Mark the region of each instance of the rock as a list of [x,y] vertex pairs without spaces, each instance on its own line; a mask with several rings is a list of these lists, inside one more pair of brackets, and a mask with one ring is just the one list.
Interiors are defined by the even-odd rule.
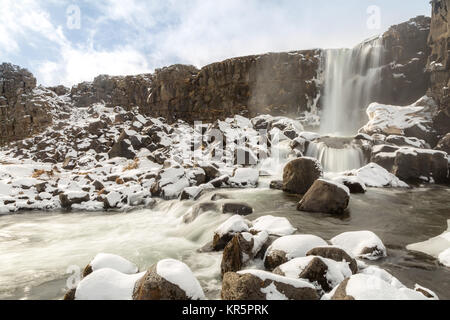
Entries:
[[86,266],[83,272],[83,277],[87,277],[91,273],[101,269],[108,268],[118,271],[124,274],[135,274],[139,272],[137,266],[133,263],[119,256],[111,254],[100,253],[96,255],[94,259]]
[[344,261],[348,263],[349,267],[353,274],[355,274],[358,272],[358,268],[356,260],[350,256],[347,252],[340,248],[334,247],[317,247],[307,252],[306,256],[318,256],[340,262]]
[[220,174],[217,168],[216,168],[212,165],[202,165],[204,166],[200,166],[205,172],[205,183],[207,183],[214,179],[219,178]]
[[301,211],[326,213],[335,214],[342,214],[348,206],[350,198],[350,192],[348,188],[340,184],[324,180],[319,178],[313,185],[308,192],[307,192],[299,203],[297,209]]
[[46,191],[46,188],[48,184],[47,182],[41,182],[43,183],[39,183],[35,185],[35,188],[38,193],[41,193]]
[[219,205],[213,202],[201,202],[191,207],[185,215],[183,215],[183,222],[186,223],[190,223],[194,221],[197,217],[205,212],[210,211],[217,212],[219,209]]
[[222,276],[228,272],[236,272],[241,270],[244,264],[252,255],[252,250],[254,245],[254,241],[252,235],[248,233],[244,234],[238,233],[233,238],[226,246],[224,249],[221,265],[221,272]]
[[223,250],[228,243],[233,238],[235,234],[242,232],[248,232],[249,230],[250,222],[239,215],[235,215],[227,220],[216,229],[214,233],[214,237],[212,245],[215,251]]
[[105,209],[114,209],[120,207],[124,200],[126,199],[124,195],[119,192],[115,191],[111,191],[113,192],[109,192],[103,200]]
[[222,213],[227,214],[232,214],[245,216],[253,213],[253,208],[248,205],[249,204],[239,203],[225,203],[222,207]]
[[337,287],[330,294],[332,300],[425,300],[428,298],[421,293],[403,286],[401,287],[396,287],[378,277],[364,274],[356,274],[345,280]]
[[285,236],[293,234],[297,229],[293,227],[289,220],[283,217],[276,217],[268,215],[264,216],[258,218],[252,222],[251,232],[257,232],[266,231],[269,235],[280,236]]
[[76,167],[76,163],[75,159],[71,158],[72,157],[67,157],[64,161],[62,165],[62,168],[65,170],[72,170]]
[[290,162],[285,166],[283,174],[283,191],[298,194],[305,194],[314,183],[318,179],[322,176],[322,169],[320,164],[317,160],[309,158],[300,158]]
[[256,187],[258,183],[259,176],[259,172],[257,169],[251,168],[239,168],[237,169],[236,169],[232,177],[228,180],[228,184],[235,188],[242,187],[242,188],[247,187]]
[[133,293],[133,300],[197,300],[204,299],[204,293],[198,281],[193,274],[189,267],[182,262],[170,259],[166,259],[159,262],[151,267],[147,272],[135,285]]
[[71,301],[75,300],[76,289],[71,289],[69,290],[65,293],[65,294],[63,298],[63,300],[67,301]]
[[328,245],[324,240],[316,236],[312,235],[291,235],[279,238],[273,242],[267,250],[264,259],[264,265],[267,270],[272,270],[280,265],[285,263],[295,258],[301,257],[305,257],[307,252],[315,247],[326,246]]
[[61,203],[61,207],[65,209],[69,209],[75,204],[81,204],[81,203],[89,201],[90,199],[89,193],[83,192],[68,192],[66,193],[62,193],[59,195],[59,199]]
[[121,134],[116,142],[108,153],[109,158],[111,159],[117,157],[121,157],[129,159],[134,159],[136,155],[134,151],[133,147],[131,143],[131,135],[132,133],[130,131],[124,130]]
[[270,189],[278,190],[282,190],[283,188],[283,181],[277,180],[273,181],[271,181],[270,184]]
[[359,231],[355,232],[349,232],[343,233],[331,239],[330,241],[333,245],[338,246],[342,248],[354,256],[359,257],[366,259],[373,260],[377,260],[387,256],[387,252],[385,247],[383,243],[379,237],[372,232],[368,231]]
[[329,292],[347,278],[351,276],[352,274],[351,270],[346,262],[336,262],[336,261],[320,257],[309,256],[309,257],[296,258],[276,268],[273,272],[280,275],[296,279],[304,279],[316,285],[317,289],[324,292]]
[[240,300],[242,301],[253,300],[318,300],[319,297],[314,287],[309,283],[305,281],[297,279],[291,279],[263,271],[255,270],[248,270],[237,273],[229,272],[224,275],[222,286],[221,297],[224,300]]
[[448,153],[446,154],[450,155],[450,133],[449,133],[443,137],[438,143],[435,149],[436,150],[442,151]]
[[448,173],[448,162],[447,155],[445,152],[430,150],[426,150],[411,148],[400,148],[395,154],[395,158],[392,173],[401,179],[407,181],[419,181],[426,179],[430,182],[443,183],[447,181]]
[[180,199],[181,201],[186,200],[197,200],[201,197],[203,190],[202,188],[198,187],[188,187],[183,190],[180,196]]
[[103,184],[100,181],[96,180],[91,184],[94,186],[94,187],[96,191],[100,191],[104,189],[105,188]]

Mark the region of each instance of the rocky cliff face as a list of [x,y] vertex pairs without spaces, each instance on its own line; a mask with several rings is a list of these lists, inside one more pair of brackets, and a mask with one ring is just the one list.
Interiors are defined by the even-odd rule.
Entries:
[[429,58],[427,67],[431,74],[431,84],[429,93],[439,104],[440,110],[434,121],[434,125],[439,134],[443,136],[450,131],[450,42],[450,30],[449,26],[450,16],[450,0],[432,0],[432,15],[431,28],[428,41],[431,51]]
[[408,105],[416,101],[426,93],[430,83],[430,77],[426,69],[427,61],[430,51],[427,41],[430,30],[430,26],[431,18],[423,16],[419,16],[404,23],[393,26],[382,36],[385,49],[383,60],[385,64],[382,71],[381,89],[378,96],[374,101],[385,104],[400,105]]
[[30,72],[17,66],[5,63],[0,66],[0,144],[22,139],[40,131],[48,126],[51,122],[51,117],[48,116],[49,107],[42,95],[44,93],[36,89],[36,80]]

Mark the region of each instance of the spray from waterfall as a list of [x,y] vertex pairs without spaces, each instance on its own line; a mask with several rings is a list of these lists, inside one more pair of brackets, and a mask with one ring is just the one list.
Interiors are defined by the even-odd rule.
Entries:
[[382,59],[383,48],[382,38],[378,37],[367,41],[359,45],[352,49],[335,49],[327,50],[323,61],[324,65],[324,87],[323,114],[321,124],[321,132],[325,134],[332,134],[341,136],[354,134],[363,124],[365,115],[365,110],[371,102],[379,87],[381,79]]

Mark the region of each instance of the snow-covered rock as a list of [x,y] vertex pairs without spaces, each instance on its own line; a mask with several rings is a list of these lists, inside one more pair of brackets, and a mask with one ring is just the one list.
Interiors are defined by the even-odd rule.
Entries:
[[124,274],[136,274],[138,271],[138,267],[133,263],[119,256],[112,254],[102,253],[98,253],[95,257],[84,270],[83,275],[85,278],[89,274],[98,270],[107,268],[115,270],[120,272]]
[[316,247],[328,246],[327,242],[319,237],[312,235],[289,235],[276,239],[269,247],[266,252],[264,259],[264,265],[269,271],[284,263],[295,258],[306,256],[307,252]]
[[281,236],[285,236],[293,234],[297,229],[293,227],[289,220],[283,217],[275,217],[270,215],[268,216],[263,216],[252,221],[252,225],[251,230],[260,231],[266,231],[270,235]]
[[349,232],[343,233],[331,239],[330,242],[334,245],[341,247],[352,254],[352,255],[370,260],[376,260],[387,256],[387,252],[385,247],[383,243],[379,237],[370,231],[358,231],[356,232]]

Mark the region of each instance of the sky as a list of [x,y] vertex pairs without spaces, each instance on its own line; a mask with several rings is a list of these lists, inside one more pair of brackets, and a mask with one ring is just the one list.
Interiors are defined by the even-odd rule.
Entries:
[[158,68],[178,63],[194,65],[198,67],[233,57],[254,54],[317,48],[329,48],[352,47],[365,39],[384,32],[392,25],[406,21],[418,15],[430,15],[431,8],[428,0],[220,0],[0,0],[0,63],[8,62],[27,68],[35,75],[39,83],[48,86],[62,84],[70,86],[83,81],[92,81],[98,74],[127,75],[152,72]]

